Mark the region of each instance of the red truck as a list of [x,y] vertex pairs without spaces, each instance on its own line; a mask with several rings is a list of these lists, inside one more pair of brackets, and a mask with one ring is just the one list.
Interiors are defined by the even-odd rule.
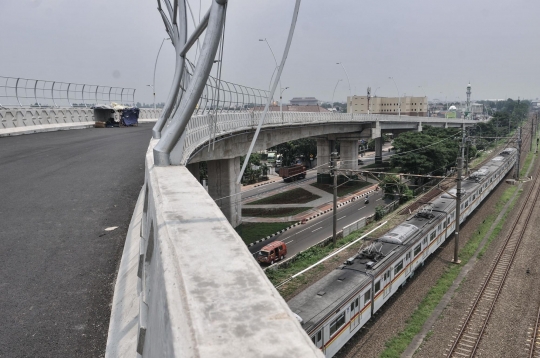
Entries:
[[294,181],[300,179],[304,179],[306,176],[306,167],[305,167],[301,165],[294,165],[287,167],[283,167],[279,169],[279,176],[283,178],[285,182]]

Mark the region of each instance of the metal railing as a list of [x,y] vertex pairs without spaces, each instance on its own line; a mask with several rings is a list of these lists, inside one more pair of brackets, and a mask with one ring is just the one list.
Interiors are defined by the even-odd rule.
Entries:
[[0,76],[0,107],[23,107],[27,106],[34,107],[90,107],[96,104],[115,102],[126,105],[134,105],[134,101],[135,89],[96,85],[72,83],[32,79],[7,77]]
[[[237,112],[243,112],[262,107],[266,104],[269,93],[268,91],[245,86],[222,80],[209,76],[208,80],[193,115],[201,115],[209,113]],[[186,77],[191,78],[194,68],[194,64],[187,60],[188,65],[186,68]],[[186,86],[180,89],[184,92]]]

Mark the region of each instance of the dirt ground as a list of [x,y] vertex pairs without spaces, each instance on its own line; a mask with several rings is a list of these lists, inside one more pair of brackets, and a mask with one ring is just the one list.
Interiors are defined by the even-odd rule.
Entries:
[[[534,324],[540,303],[540,269],[536,263],[540,254],[539,236],[540,228],[540,206],[536,205],[519,248],[514,262],[504,285],[489,322],[484,337],[480,343],[477,357],[528,357],[528,341],[531,337],[530,331]],[[414,356],[419,358],[439,356],[444,353],[459,330],[470,306],[504,242],[517,215],[531,182],[524,185],[524,191],[514,210],[508,218],[505,226],[496,240],[491,244],[486,253],[469,273],[467,279],[462,285],[433,328],[431,337],[426,340]]]

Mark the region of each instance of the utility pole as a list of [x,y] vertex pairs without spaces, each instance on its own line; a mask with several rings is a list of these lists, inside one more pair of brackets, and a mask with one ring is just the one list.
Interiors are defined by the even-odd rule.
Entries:
[[465,177],[468,177],[469,175],[469,151],[470,145],[471,143],[470,138],[467,137],[466,142],[466,147],[465,164]]
[[333,244],[336,245],[337,241],[337,179],[338,175],[337,168],[337,163],[336,152],[333,151],[331,154],[331,162],[333,177]]
[[460,217],[461,211],[460,204],[461,206],[462,184],[462,176],[463,162],[465,142],[465,126],[463,123],[462,137],[462,141],[460,151],[461,156],[458,159],[457,177],[456,200],[456,217],[455,226],[454,249],[454,256],[453,263],[458,264],[461,262],[458,257],[459,249],[459,239]]
[[532,152],[533,146],[533,140],[535,136],[534,133],[534,117],[531,117],[531,128],[530,145],[530,150],[528,151]]
[[520,166],[521,146],[521,136],[522,128],[520,127],[518,127],[518,131],[517,150],[517,158],[515,175],[515,179],[519,181],[520,175]]

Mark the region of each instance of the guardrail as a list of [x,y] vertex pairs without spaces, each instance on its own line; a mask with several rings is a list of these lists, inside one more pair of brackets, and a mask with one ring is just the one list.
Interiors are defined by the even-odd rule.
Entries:
[[134,105],[134,101],[135,89],[97,85],[72,83],[34,79],[18,78],[0,76],[0,107],[23,107],[27,106],[38,107],[80,107],[87,108],[99,103],[108,103],[115,102],[128,105]]
[[[131,268],[130,273],[137,283],[130,286],[121,280],[117,281],[118,292],[113,300],[113,315],[119,324],[111,325],[107,353],[108,358],[124,356],[121,352],[140,357],[182,357],[186,356],[213,357],[263,356],[271,351],[274,356],[309,357],[322,357],[320,350],[310,343],[310,339],[279,294],[250,255],[242,240],[230,225],[213,200],[185,166],[158,167],[154,165],[152,150],[158,140],[152,140],[146,155],[146,177],[142,192],[142,211],[140,228],[135,235],[136,255],[129,255],[129,263],[122,262],[122,266]],[[126,315],[124,309],[138,308],[137,316]],[[204,243],[196,239],[205,236]],[[192,199],[185,201],[187,194]]]

